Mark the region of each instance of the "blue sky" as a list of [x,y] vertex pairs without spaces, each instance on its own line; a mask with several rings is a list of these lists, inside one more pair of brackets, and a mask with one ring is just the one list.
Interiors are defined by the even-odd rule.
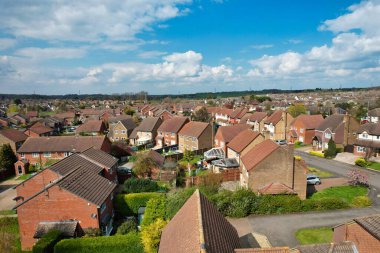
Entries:
[[359,87],[378,85],[380,69],[380,0],[358,1],[321,0],[317,1],[283,0],[167,0],[51,1],[46,0],[26,1],[2,0],[0,6],[0,93],[24,93],[57,94],[80,93],[116,93],[146,91],[152,94],[170,94],[217,91],[277,88],[288,89],[306,88]]

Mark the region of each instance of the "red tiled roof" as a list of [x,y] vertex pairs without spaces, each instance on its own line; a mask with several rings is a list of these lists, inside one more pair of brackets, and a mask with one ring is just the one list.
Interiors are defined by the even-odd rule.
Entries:
[[204,122],[190,121],[189,123],[185,124],[183,128],[180,130],[179,135],[189,136],[198,138],[205,130],[210,124]]
[[278,111],[273,112],[273,114],[268,117],[265,121],[264,123],[267,124],[273,123],[271,124],[275,125],[281,120],[283,112],[282,110],[278,110]]
[[258,191],[262,194],[276,195],[285,194],[296,194],[296,192],[291,188],[282,183],[277,182],[273,182],[265,186]]
[[254,140],[261,134],[250,129],[245,129],[247,130],[242,131],[238,134],[231,140],[227,146],[236,152],[240,153],[243,150]]
[[160,126],[157,131],[167,132],[174,133],[178,133],[180,130],[189,120],[187,117],[174,117],[172,118],[167,120],[163,122]]
[[323,115],[299,115],[293,122],[293,123],[296,121],[300,121],[304,124],[306,129],[314,129],[318,127],[322,122],[324,120],[322,116]]
[[243,163],[248,171],[252,169],[267,157],[280,147],[280,146],[270,140],[266,140],[258,144],[249,151],[241,158]]
[[29,130],[37,134],[43,134],[55,131],[52,128],[45,126],[41,124],[36,124],[34,125],[27,130],[27,131]]
[[249,119],[251,122],[258,121],[256,122],[261,122],[267,115],[267,113],[265,112],[257,112],[253,113]]
[[271,248],[249,248],[235,249],[235,253],[290,253],[290,251],[289,247],[273,247]]
[[250,128],[250,125],[240,124],[239,125],[225,126],[220,126],[217,131],[217,135],[220,132],[225,142],[228,143],[238,134],[246,129]]
[[20,131],[13,129],[3,129],[5,130],[0,130],[0,135],[2,135],[8,139],[14,142],[16,142],[25,141],[28,137],[27,135]]
[[87,132],[100,132],[105,128],[104,123],[102,120],[87,120],[86,122],[79,126],[78,127],[76,130],[76,133]]

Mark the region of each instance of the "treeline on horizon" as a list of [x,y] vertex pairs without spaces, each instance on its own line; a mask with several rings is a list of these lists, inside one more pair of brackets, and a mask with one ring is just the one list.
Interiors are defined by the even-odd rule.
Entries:
[[[0,94],[0,100],[9,99],[47,99],[66,99],[77,100],[81,99],[100,100],[145,100],[143,99],[152,100],[161,100],[168,97],[173,99],[177,98],[184,99],[212,99],[219,98],[236,97],[240,97],[253,94],[259,95],[270,94],[293,93],[316,92],[328,92],[335,91],[333,92],[344,91],[357,91],[367,89],[370,87],[364,88],[359,88],[351,87],[353,88],[325,89],[320,88],[310,89],[284,90],[278,89],[265,89],[257,91],[248,90],[242,91],[233,91],[211,92],[205,92],[190,94],[175,94],[155,95],[151,95],[146,92],[116,94],[76,94],[54,95],[26,94]],[[371,89],[380,89],[380,86],[376,87],[371,87]]]

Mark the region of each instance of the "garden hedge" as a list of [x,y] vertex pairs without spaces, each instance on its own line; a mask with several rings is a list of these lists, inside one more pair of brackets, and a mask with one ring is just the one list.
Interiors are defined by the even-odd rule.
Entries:
[[35,253],[53,253],[54,249],[54,247],[62,238],[62,232],[57,230],[52,230],[50,231],[41,237],[33,247],[32,252]]
[[313,151],[309,151],[309,154],[323,158],[324,158],[324,154],[319,152]]
[[152,192],[148,193],[141,193],[121,194],[117,194],[114,199],[114,206],[117,213],[123,216],[137,216],[139,207],[146,207],[147,202],[151,199],[153,198],[157,198],[163,194],[161,193],[157,193]]
[[75,239],[68,239],[60,241],[54,248],[54,253],[105,253],[103,252],[112,253],[126,252],[131,253],[144,253],[143,246],[140,237],[138,233],[130,233],[126,235],[105,236],[97,237],[86,237]]
[[127,179],[124,183],[124,192],[127,193],[132,193],[151,192],[155,192],[159,190],[160,190],[158,183],[149,179],[137,178],[129,178],[131,179]]

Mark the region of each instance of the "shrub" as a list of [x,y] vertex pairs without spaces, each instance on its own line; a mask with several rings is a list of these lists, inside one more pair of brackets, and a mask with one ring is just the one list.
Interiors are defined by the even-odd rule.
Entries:
[[207,174],[199,176],[199,188],[202,193],[206,196],[210,196],[215,194],[219,192],[218,191],[220,187],[223,180],[222,174],[220,173],[211,173]]
[[277,214],[284,213],[297,212],[302,211],[302,202],[297,195],[264,195],[260,196],[257,203],[251,211],[256,214]]
[[178,191],[171,193],[170,192],[167,196],[166,211],[166,218],[171,220],[174,216],[183,205],[194,192],[196,188],[185,188],[187,189],[182,189]]
[[335,143],[331,138],[328,143],[328,148],[325,152],[324,155],[325,158],[331,158],[335,157],[337,152],[336,148],[336,144]]
[[369,178],[367,173],[363,171],[357,170],[359,169],[352,169],[348,174],[349,180],[349,184],[355,186],[363,186],[368,187],[369,185]]
[[137,216],[138,214],[138,209],[141,207],[146,207],[147,202],[151,199],[154,198],[161,196],[161,193],[132,193],[130,194],[119,194],[115,196],[114,202],[115,210],[120,214],[124,216],[133,216],[131,215]]
[[148,201],[146,207],[143,220],[141,225],[144,226],[152,224],[156,219],[160,219],[164,220],[166,216],[166,200],[164,195],[162,195],[157,198],[153,198]]
[[44,235],[43,235],[41,239],[37,241],[37,242],[33,247],[32,252],[35,253],[52,253],[54,249],[54,247],[62,238],[62,232],[57,230],[52,230],[50,231]]
[[150,253],[156,253],[158,250],[159,245],[162,232],[163,228],[166,226],[167,222],[161,219],[157,219],[155,222],[147,226],[143,227],[141,234],[142,242],[144,246],[145,252]]
[[318,152],[314,151],[309,151],[309,155],[310,153],[311,155],[324,158],[325,157],[323,153]]
[[294,156],[295,160],[301,161],[302,159],[302,157],[300,156]]
[[354,197],[351,204],[353,208],[354,207],[367,207],[372,205],[372,203],[371,199],[367,196],[356,196],[358,197]]
[[362,167],[367,167],[368,165],[367,161],[363,158],[357,158],[355,161],[355,165]]
[[137,225],[135,220],[128,220],[124,222],[117,228],[117,230],[116,234],[119,235],[125,235],[131,232],[137,232]]
[[327,198],[323,198],[314,200],[308,200],[314,202],[311,206],[309,202],[309,206],[313,208],[309,210],[304,210],[306,211],[310,211],[314,210],[319,211],[328,210],[345,209],[350,207],[350,206],[347,202],[340,198],[332,197],[325,197]]
[[124,182],[124,191],[127,193],[131,193],[150,192],[154,192],[159,190],[160,188],[156,182],[149,179],[137,178],[130,178]]
[[126,235],[104,236],[87,238],[69,239],[63,240],[58,243],[54,248],[54,253],[104,253],[102,252],[113,253],[125,252],[132,253],[144,253],[143,245],[142,245],[140,237],[138,233],[130,233]]

